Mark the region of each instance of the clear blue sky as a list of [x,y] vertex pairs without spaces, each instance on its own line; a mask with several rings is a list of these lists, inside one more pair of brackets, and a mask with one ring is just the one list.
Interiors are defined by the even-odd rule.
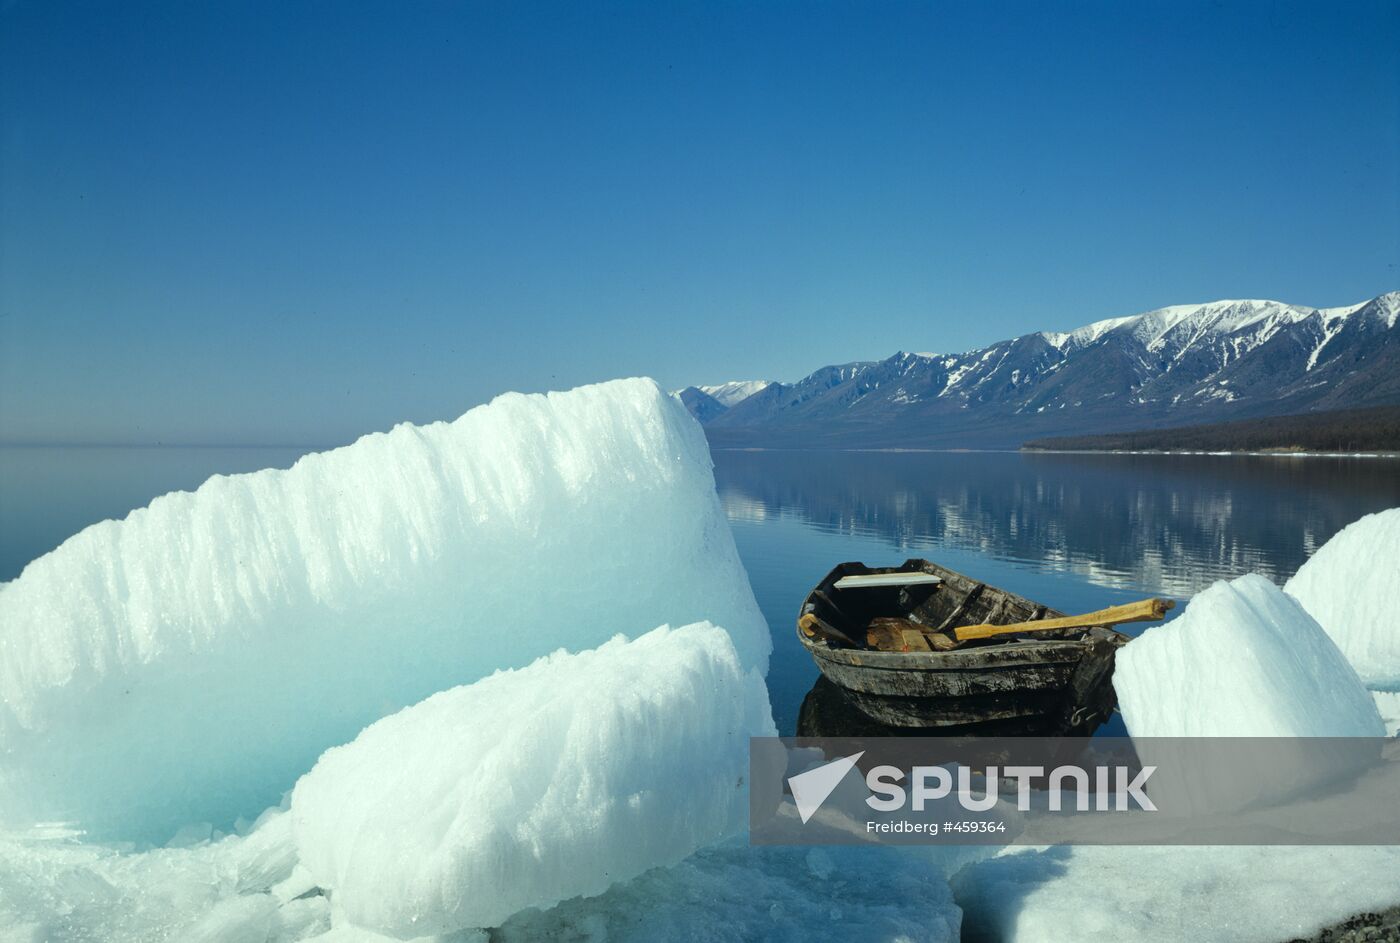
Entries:
[[334,444],[403,419],[449,418],[502,390],[559,388],[619,375],[651,374],[670,387],[731,378],[795,378],[820,365],[911,350],[963,350],[1035,329],[1060,329],[1170,303],[1256,296],[1320,306],[1354,302],[1400,287],[1400,3],[782,3],[628,4],[78,3],[9,1],[0,13],[0,440]]

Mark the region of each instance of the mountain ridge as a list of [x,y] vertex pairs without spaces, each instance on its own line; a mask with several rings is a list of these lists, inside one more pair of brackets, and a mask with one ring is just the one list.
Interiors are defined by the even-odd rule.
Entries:
[[1125,317],[1100,320],[1069,331],[1037,331],[958,354],[897,353],[885,359],[824,366],[793,383],[750,381],[751,390],[724,403],[704,391],[743,386],[688,387],[680,396],[705,408],[693,409],[716,447],[843,448],[949,447],[1017,447],[1026,437],[1104,431],[1104,423],[1149,428],[1309,411],[1400,403],[1400,292],[1390,292],[1354,305],[1318,309],[1262,299],[1228,300],[1160,308]]

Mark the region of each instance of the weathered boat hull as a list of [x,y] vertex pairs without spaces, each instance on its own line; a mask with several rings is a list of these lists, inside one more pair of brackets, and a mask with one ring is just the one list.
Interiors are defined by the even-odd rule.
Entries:
[[836,685],[822,674],[818,678],[799,708],[795,732],[797,737],[814,738],[840,737],[845,738],[904,736],[970,737],[1016,737],[1039,736],[1046,734],[1046,722],[1044,716],[1024,716],[1002,720],[978,719],[963,725],[946,723],[925,726],[922,713],[900,714],[901,723],[891,724],[877,720],[856,704],[850,693]]
[[[1111,684],[1113,654],[1127,638],[1103,626],[1090,629],[1046,632],[1047,638],[1034,634],[938,652],[894,652],[841,647],[798,631],[798,637],[824,675],[869,719],[892,728],[1042,735],[1086,735],[1109,717],[1116,703]],[[975,584],[966,577],[922,560],[911,560],[899,568],[868,568],[858,564],[841,564],[804,601],[803,610],[835,622],[840,614],[832,598],[834,581],[846,575],[922,571],[940,576],[944,582],[926,593],[902,591],[861,590],[858,599],[871,600],[870,611],[900,609],[918,623],[970,624],[963,620],[1004,624],[1028,619],[1057,617],[1061,614],[1011,593]]]

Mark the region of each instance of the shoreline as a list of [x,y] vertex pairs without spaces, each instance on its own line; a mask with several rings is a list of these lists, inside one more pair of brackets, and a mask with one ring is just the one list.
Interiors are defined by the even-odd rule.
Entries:
[[1400,903],[1379,912],[1365,912],[1324,928],[1311,936],[1290,938],[1286,943],[1380,943],[1400,943]]
[[1400,458],[1400,451],[1371,450],[1363,451],[1323,451],[1280,449],[1248,450],[1208,450],[1124,449],[1047,449],[1023,448],[1017,451],[1024,453],[1055,454],[1124,455],[1189,456],[1205,456],[1228,457],[1240,456],[1282,458],[1369,458],[1392,459]]
[[1098,455],[1229,457],[1400,459],[1400,451],[1361,451],[1357,452],[1272,450],[1171,450],[1149,449],[1135,450],[1117,449],[959,448],[819,448],[719,447],[711,446],[711,452],[742,453],[862,453],[885,454],[1023,454],[1066,455]]

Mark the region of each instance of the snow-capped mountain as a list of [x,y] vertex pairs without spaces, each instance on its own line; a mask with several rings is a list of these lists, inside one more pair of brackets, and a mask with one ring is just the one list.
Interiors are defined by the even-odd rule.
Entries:
[[729,381],[718,385],[692,386],[676,391],[671,394],[680,398],[690,412],[702,423],[708,423],[732,407],[774,385],[774,381],[758,380],[744,381]]
[[[1066,332],[1039,331],[962,354],[898,353],[886,360],[824,367],[794,384],[758,383],[689,388],[688,403],[717,445],[836,446],[859,447],[1015,446],[1029,436],[1158,427],[1323,409],[1400,403],[1400,291],[1349,307],[1319,309],[1261,300],[1226,301],[1170,307],[1098,322]],[[712,390],[732,396],[726,404]]]
[[760,391],[774,382],[769,380],[749,380],[747,381],[732,381],[712,386],[700,386],[699,389],[709,395],[726,408],[730,407]]

